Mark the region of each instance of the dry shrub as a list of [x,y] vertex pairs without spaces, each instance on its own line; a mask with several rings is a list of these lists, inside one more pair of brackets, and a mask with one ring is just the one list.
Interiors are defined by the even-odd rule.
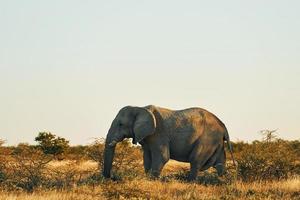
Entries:
[[[117,144],[115,152],[115,154],[113,162],[113,176],[117,179],[118,179],[122,176],[123,177],[133,177],[139,175],[143,171],[141,148],[132,146],[130,140],[126,139],[121,142]],[[99,173],[103,168],[103,162],[104,144],[105,140],[103,139],[97,139],[94,143],[87,148],[87,154],[89,158],[98,163],[98,167]]]
[[32,146],[24,144],[20,144],[15,150],[12,155],[12,159],[4,164],[4,169],[6,177],[4,184],[9,189],[22,189],[31,192],[36,188],[42,186],[45,180],[45,174],[46,165],[52,160],[52,156],[46,155],[40,150]]
[[103,166],[103,161],[104,145],[105,139],[101,138],[97,139],[95,139],[95,141],[90,145],[86,148],[86,154],[88,158],[98,163],[98,170],[102,170]]
[[124,141],[120,142],[117,146],[115,151],[115,155],[113,163],[113,169],[112,169],[115,176],[115,177],[119,177],[120,176],[129,178],[130,177],[135,177],[142,174],[143,173],[142,156],[141,148],[132,146],[130,140],[126,139]]
[[89,183],[91,178],[94,174],[99,174],[99,171],[93,167],[84,169],[79,166],[82,166],[82,162],[77,160],[71,161],[55,161],[59,164],[52,166],[49,161],[53,161],[53,156],[45,155],[40,149],[33,146],[25,145],[22,144],[17,147],[11,156],[11,160],[6,159],[4,163],[3,156],[0,157],[0,183],[1,189],[12,191],[19,190],[23,190],[28,192],[32,192],[38,188],[51,189],[68,190],[80,185],[84,185]]
[[87,157],[86,153],[89,146],[79,145],[75,145],[77,146],[70,146],[66,151],[64,155],[64,158],[67,160],[76,160],[80,161],[80,160],[84,161],[82,160],[87,160],[88,157]]
[[249,145],[240,152],[238,156],[238,165],[239,175],[241,179],[245,181],[266,180],[273,180],[285,179],[292,175],[299,174],[299,164],[297,160],[298,158],[293,148],[288,141],[278,139],[274,141],[261,141],[263,142],[256,141]]
[[6,167],[5,163],[7,163],[7,161],[3,155],[0,155],[0,186],[6,181],[7,177],[6,171]]
[[0,186],[2,186],[5,182],[7,179],[7,170],[6,166],[11,160],[10,156],[11,152],[12,151],[8,148],[2,146],[5,142],[5,140],[0,139]]
[[62,189],[70,189],[79,185],[86,183],[87,179],[96,171],[93,169],[82,169],[78,166],[81,166],[83,162],[75,160],[73,161],[69,161],[66,163],[59,166],[48,168],[47,172],[47,187],[49,188]]
[[[86,153],[90,159],[97,161],[99,167],[95,167],[84,169],[80,168],[85,161],[81,159],[64,161],[55,161],[57,165],[51,166],[50,161],[53,161],[54,156],[46,154],[38,147],[25,144],[21,144],[14,148],[14,151],[8,155],[0,154],[0,185],[2,189],[13,190],[24,190],[28,192],[31,192],[38,188],[57,189],[70,189],[80,185],[91,185],[94,187],[102,183],[104,179],[100,173],[103,166],[103,157],[104,143],[100,140],[96,140],[93,144],[88,147]],[[129,141],[126,140],[117,145],[113,166],[115,177],[134,177],[137,175],[138,169],[142,171],[140,150],[130,145]]]

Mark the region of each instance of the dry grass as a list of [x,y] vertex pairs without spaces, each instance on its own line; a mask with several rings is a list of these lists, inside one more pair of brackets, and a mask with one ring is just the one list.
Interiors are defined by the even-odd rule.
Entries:
[[300,195],[300,191],[299,178],[285,181],[277,182],[246,183],[238,182],[232,185],[206,186],[198,184],[186,183],[175,181],[165,183],[160,181],[136,180],[112,187],[105,185],[103,190],[108,198],[117,199],[123,198],[128,199],[128,198],[157,199],[228,199],[295,199],[299,199]]
[[[89,153],[93,161],[86,159],[72,159],[61,161],[52,161],[42,165],[39,164],[44,162],[44,157],[36,152],[24,147],[26,154],[18,154],[18,158],[12,155],[13,160],[7,160],[8,156],[0,156],[0,199],[16,200],[39,199],[60,199],[65,200],[82,199],[86,200],[91,199],[160,199],[164,200],[189,199],[294,199],[300,199],[300,188],[299,143],[291,143],[286,146],[294,146],[290,149],[286,148],[279,156],[271,157],[276,149],[278,144],[285,145],[285,141],[277,143],[256,143],[251,145],[245,144],[240,145],[239,153],[236,157],[240,168],[235,168],[228,162],[228,173],[222,178],[217,177],[214,169],[199,173],[198,180],[192,183],[186,181],[186,176],[189,169],[189,164],[170,160],[165,167],[159,180],[152,180],[143,173],[141,153],[138,149],[125,144],[117,149],[113,171],[113,180],[105,180],[100,174],[103,153],[100,144],[93,146]],[[33,185],[34,187],[27,189],[27,185]],[[22,170],[15,166],[23,167]]]
[[166,173],[172,172],[180,170],[189,170],[190,166],[190,164],[189,163],[179,162],[174,160],[170,160],[164,167],[163,170],[163,174]]
[[75,165],[75,168],[78,170],[90,170],[97,169],[97,167],[98,163],[94,161],[90,160],[84,161],[78,161],[66,160],[64,161],[52,161],[49,163],[48,164],[48,168],[50,169],[54,168],[52,169],[63,167],[70,165]]
[[101,187],[94,188],[84,187],[79,187],[81,188],[77,188],[70,191],[37,191],[33,193],[17,192],[4,192],[0,193],[0,200],[39,200],[43,199],[52,200],[89,200],[102,199],[106,199],[102,194]]
[[87,186],[78,187],[68,191],[37,191],[33,193],[26,193],[22,192],[12,193],[2,192],[0,195],[0,199],[15,200],[24,200],[31,199],[35,200],[42,199],[60,199],[65,200],[88,199],[162,199],[166,200],[177,199],[299,199],[300,195],[300,177],[277,182],[256,182],[248,183],[238,182],[232,185],[206,186],[194,183],[185,183],[174,180],[170,182],[163,182],[159,180],[137,179],[130,181],[118,182],[108,181],[95,187]]
[[[93,199],[160,199],[164,200],[191,199],[300,199],[300,177],[296,177],[281,181],[249,182],[249,183],[238,181],[231,184],[223,184],[215,185],[211,184],[205,185],[197,183],[188,183],[172,177],[168,179],[152,180],[144,176],[145,177],[138,177],[130,180],[110,181],[101,182],[95,185],[87,185],[79,186],[67,189],[53,190],[38,189],[32,193],[17,191],[10,192],[6,191],[0,192],[0,200],[32,200],[47,199],[52,200],[56,199],[67,200],[73,200],[82,199],[86,200]],[[188,169],[189,165],[187,164],[174,161],[170,161],[166,166],[164,170],[164,174],[171,173],[175,173],[183,169]],[[76,170],[85,170],[94,169],[97,167],[97,163],[92,161],[83,161],[85,162],[75,163]],[[71,165],[74,166],[74,161],[56,161],[48,164],[48,167],[54,169],[63,168]]]

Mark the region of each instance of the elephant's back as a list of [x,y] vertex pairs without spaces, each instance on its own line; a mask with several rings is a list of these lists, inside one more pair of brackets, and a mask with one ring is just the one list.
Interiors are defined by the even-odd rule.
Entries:
[[205,121],[205,126],[208,126],[205,128],[208,128],[213,131],[216,131],[223,132],[227,131],[225,124],[214,114],[211,112],[205,109],[197,107],[193,107],[195,108],[190,108],[182,110],[178,110],[178,112],[186,113],[184,114],[187,116],[194,116],[192,117],[197,118],[199,117]]
[[224,132],[228,132],[225,125],[216,115],[209,111],[205,109],[198,107],[193,107],[185,109],[179,110],[172,110],[164,108],[158,107],[156,107],[165,123],[167,129],[174,129],[180,132],[184,132],[193,131],[192,129],[197,132],[200,128],[201,130],[204,125],[207,130],[206,131]]

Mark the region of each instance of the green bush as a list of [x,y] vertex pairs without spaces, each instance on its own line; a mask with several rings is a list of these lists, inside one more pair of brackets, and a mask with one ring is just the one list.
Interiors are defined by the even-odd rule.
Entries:
[[61,159],[62,158],[62,154],[69,148],[69,141],[63,138],[57,136],[49,132],[40,132],[38,136],[34,140],[38,142],[38,147],[40,147],[45,154],[49,154],[53,155],[57,158]]

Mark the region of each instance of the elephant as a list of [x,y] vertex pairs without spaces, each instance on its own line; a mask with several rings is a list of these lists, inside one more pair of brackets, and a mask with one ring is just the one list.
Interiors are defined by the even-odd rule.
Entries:
[[190,171],[187,179],[191,181],[196,180],[198,172],[213,167],[217,170],[219,177],[225,173],[225,165],[226,157],[224,143],[226,141],[234,163],[235,163],[232,153],[232,148],[227,130],[224,124],[212,113],[204,109],[195,107],[181,110],[172,110],[152,105],[143,107],[127,106],[121,109],[113,121],[107,134],[104,151],[104,161],[102,173],[105,178],[110,178],[112,165],[116,144],[127,138],[132,138],[132,143],[141,145],[143,152],[143,159],[144,171],[152,177],[158,178],[164,166],[170,158],[178,161],[190,163]]

